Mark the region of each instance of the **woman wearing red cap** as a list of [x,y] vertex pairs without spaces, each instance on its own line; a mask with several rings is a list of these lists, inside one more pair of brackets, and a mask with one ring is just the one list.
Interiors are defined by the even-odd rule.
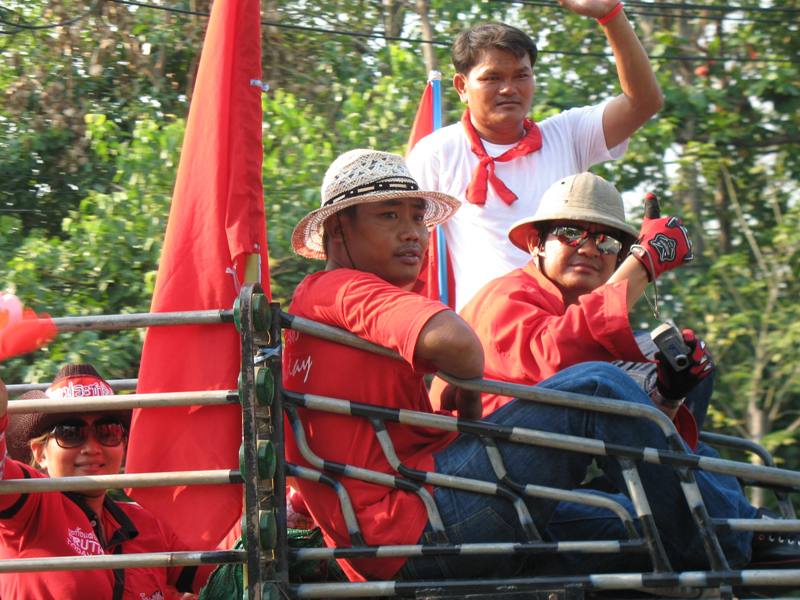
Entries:
[[[0,559],[177,551],[188,550],[173,533],[145,509],[134,503],[112,500],[104,490],[86,490],[79,492],[12,494],[0,495]],[[106,475],[119,473],[125,454],[127,433],[131,417],[130,411],[110,411],[42,414],[38,413],[7,415],[8,396],[5,386],[0,380],[0,473],[4,479]],[[0,574],[0,598],[55,599],[163,600],[180,596],[179,591],[197,589],[194,580],[204,581],[210,567],[199,578],[195,567],[178,568],[144,567],[107,570],[82,570]],[[112,388],[91,365],[66,365],[58,374],[46,393],[30,392],[24,397],[59,398],[112,395]]]

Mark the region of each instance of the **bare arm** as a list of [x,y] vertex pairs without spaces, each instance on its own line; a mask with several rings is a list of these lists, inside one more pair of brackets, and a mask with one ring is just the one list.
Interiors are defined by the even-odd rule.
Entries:
[[[604,25],[606,35],[613,53],[622,94],[614,99],[606,105],[603,116],[603,124],[606,146],[612,148],[628,138],[663,106],[663,97],[646,53],[623,10]],[[620,0],[559,0],[560,4],[569,10],[578,14],[598,18],[605,16],[618,4]]]
[[647,272],[641,262],[632,256],[628,256],[616,271],[612,274],[607,283],[613,283],[627,279],[628,281],[626,300],[629,311],[643,294],[649,282]]
[[[484,365],[483,349],[477,336],[465,321],[454,312],[448,310],[437,314],[429,320],[420,333],[415,349],[415,358],[422,359],[432,363],[437,369],[459,378],[468,379],[483,377]],[[479,418],[482,411],[480,394],[459,390],[452,399],[461,417],[468,418]]]

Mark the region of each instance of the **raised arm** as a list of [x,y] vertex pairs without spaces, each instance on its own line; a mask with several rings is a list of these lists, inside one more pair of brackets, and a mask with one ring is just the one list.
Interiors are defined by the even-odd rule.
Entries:
[[[646,53],[623,10],[616,11],[616,6],[622,3],[618,0],[559,0],[561,5],[574,13],[603,20],[605,33],[613,53],[622,94],[614,99],[606,105],[603,116],[603,123],[606,145],[611,149],[629,137],[652,116],[660,110],[663,104],[663,97]],[[607,20],[603,17],[614,14]]]
[[611,276],[608,281],[609,284],[628,279],[626,298],[626,303],[631,310],[634,305],[643,294],[649,282],[648,276],[648,272],[643,264],[633,256],[628,256]]
[[[468,379],[483,377],[484,365],[484,356],[481,344],[477,336],[467,323],[453,311],[448,310],[438,313],[429,320],[420,333],[415,349],[415,357],[430,362],[439,370],[459,378]],[[448,386],[449,407],[458,410],[459,416],[466,418],[479,418],[482,411],[480,394]]]

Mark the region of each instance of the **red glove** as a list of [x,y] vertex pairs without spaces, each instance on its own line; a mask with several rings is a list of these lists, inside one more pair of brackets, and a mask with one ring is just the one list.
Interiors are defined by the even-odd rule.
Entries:
[[687,231],[678,217],[662,217],[653,219],[645,217],[642,224],[638,241],[631,249],[631,253],[643,264],[651,281],[660,276],[663,272],[674,269],[682,264],[693,260],[692,244]]
[[684,341],[690,350],[689,359],[689,365],[681,371],[675,371],[668,361],[659,352],[654,355],[657,362],[657,384],[658,390],[664,398],[675,400],[683,398],[699,383],[711,374],[715,368],[712,357],[704,341],[697,339],[694,332],[690,329],[683,329],[682,334]]

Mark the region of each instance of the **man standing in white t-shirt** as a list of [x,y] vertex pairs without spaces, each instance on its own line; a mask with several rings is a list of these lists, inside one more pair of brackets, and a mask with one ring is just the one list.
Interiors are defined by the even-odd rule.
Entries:
[[560,178],[589,169],[590,165],[623,156],[629,136],[662,107],[662,94],[644,50],[625,15],[620,0],[560,0],[560,4],[575,13],[596,18],[603,27],[613,52],[622,94],[597,105],[568,110],[537,124],[528,118],[535,90],[533,68],[538,50],[527,34],[506,24],[481,24],[459,35],[453,44],[454,86],[467,107],[461,122],[445,127],[420,140],[407,157],[409,168],[422,187],[447,193],[463,201],[463,206],[444,227],[456,283],[456,310],[462,308],[485,283],[525,264],[528,256],[510,244],[505,234],[512,223],[535,212],[543,191]]

